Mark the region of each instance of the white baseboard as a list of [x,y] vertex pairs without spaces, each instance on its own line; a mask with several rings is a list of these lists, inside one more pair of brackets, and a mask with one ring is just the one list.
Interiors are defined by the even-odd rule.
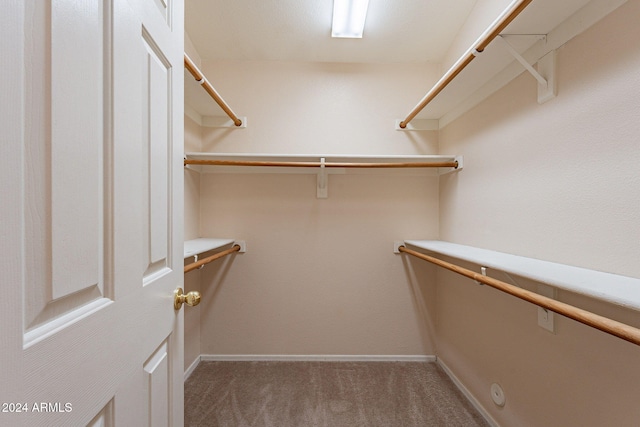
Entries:
[[428,355],[200,355],[200,361],[313,361],[336,362],[436,362],[436,356]]
[[315,361],[338,362],[436,362],[436,355],[217,355],[199,355],[185,371],[184,376],[184,382],[188,379],[200,362],[205,361]]
[[487,422],[493,427],[501,427],[498,423],[489,413],[479,401],[471,393],[455,375],[443,361],[438,356],[437,361],[438,365],[443,369],[448,376],[456,386],[464,395],[467,399],[475,408]]
[[184,381],[186,381],[197,367],[201,360],[201,356],[197,356],[199,357],[196,357],[192,364],[185,370],[184,375]]

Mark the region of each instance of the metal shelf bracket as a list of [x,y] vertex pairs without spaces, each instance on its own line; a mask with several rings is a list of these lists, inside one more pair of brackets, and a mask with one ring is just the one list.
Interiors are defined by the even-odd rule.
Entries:
[[328,198],[328,180],[327,171],[325,165],[325,159],[323,156],[320,160],[320,168],[317,175],[317,199],[324,199]]

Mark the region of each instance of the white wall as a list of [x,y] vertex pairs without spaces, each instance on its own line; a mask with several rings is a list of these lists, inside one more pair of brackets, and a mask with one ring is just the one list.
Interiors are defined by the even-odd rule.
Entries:
[[437,234],[437,179],[430,177],[345,175],[329,177],[329,199],[317,199],[315,195],[315,175],[217,175],[210,174],[202,176],[202,235],[237,237],[247,241],[248,252],[202,271],[202,350],[204,354],[399,355],[417,355],[434,354],[433,336],[414,295],[416,291],[425,293],[426,305],[433,306],[434,295],[427,287],[421,290],[408,281],[401,259],[392,252],[394,240],[417,233],[434,238]]
[[188,55],[191,60],[199,67],[201,64],[201,58],[196,48],[188,35],[185,31],[184,38],[184,46],[185,54]]
[[[199,237],[200,185],[200,174],[193,169],[185,168],[184,172],[185,192],[184,200],[185,200],[184,214],[185,220],[185,241]],[[185,152],[197,151],[201,151],[202,137],[202,128],[190,118],[186,114],[184,119],[185,127]]]
[[[442,177],[440,184],[440,238],[449,241],[640,278],[640,271],[640,97],[639,2],[630,2],[558,50],[559,97],[543,105],[537,105],[535,80],[525,74],[440,132],[440,150],[465,154],[464,173]],[[637,402],[640,391],[640,348],[556,315],[556,336],[536,326],[536,307],[439,270],[437,296],[437,346],[438,354],[502,425],[635,426],[640,422],[640,407]],[[640,315],[561,291],[559,299],[640,327]],[[507,404],[503,409],[494,406],[489,397],[490,383],[499,382],[507,394]],[[520,280],[522,285],[535,289],[535,284]]]
[[204,129],[203,151],[229,152],[331,154],[437,154],[437,132],[399,132],[394,129],[395,121],[407,113],[439,77],[437,65],[306,63],[274,62],[223,62],[203,63],[203,70],[216,89],[238,115],[248,117],[248,129]]
[[508,87],[443,130],[440,135],[440,150],[448,152],[459,152],[465,155],[465,173],[451,175],[443,179],[441,200],[442,238],[479,247],[489,246],[496,250],[632,276],[640,274],[639,214],[640,182],[637,167],[640,156],[640,122],[637,118],[640,109],[638,68],[639,54],[633,42],[640,39],[635,24],[624,22],[625,12],[637,6],[632,2],[558,51],[559,94],[557,98],[542,105],[536,104],[536,84],[531,76],[524,74]]
[[[240,174],[202,174],[201,179],[200,235],[246,239],[249,250],[202,270],[202,353],[207,354],[321,354],[354,355],[426,355],[435,353],[430,319],[424,315],[425,307],[433,304],[434,294],[427,288],[421,288],[407,278],[414,274],[406,270],[400,257],[392,253],[393,241],[411,237],[437,238],[438,230],[438,177],[391,172],[329,176],[329,199],[316,199],[316,179],[314,175]],[[218,152],[381,154],[435,154],[437,150],[437,131],[397,132],[393,122],[415,103],[415,97],[437,79],[437,67],[428,64],[415,66],[268,62],[217,62],[203,64],[208,78],[237,113],[248,117],[248,129],[223,129],[203,128],[203,150]],[[416,299],[415,292],[430,294]]]

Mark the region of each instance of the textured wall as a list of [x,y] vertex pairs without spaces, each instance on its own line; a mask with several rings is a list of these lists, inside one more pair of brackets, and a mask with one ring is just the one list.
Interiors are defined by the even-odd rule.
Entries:
[[[441,151],[462,153],[465,157],[465,171],[442,178],[440,186],[440,237],[444,240],[640,278],[640,118],[640,53],[639,2],[629,2],[558,51],[559,97],[541,106],[536,103],[536,82],[526,73],[440,132]],[[503,425],[636,426],[640,420],[637,397],[640,393],[640,348],[556,315],[557,335],[550,334],[536,325],[536,307],[443,271],[438,271],[437,336],[438,354]],[[640,327],[640,315],[560,291],[559,299]],[[507,395],[507,405],[500,410],[488,397],[491,382],[501,383]],[[521,284],[535,288],[535,284],[520,280]]]
[[437,65],[304,63],[274,62],[215,62],[203,64],[203,69],[210,81],[238,115],[248,117],[248,128],[240,130],[204,128],[203,151],[223,152],[353,154],[437,154],[437,132],[400,132],[395,130],[395,120],[404,117],[439,77]]
[[[422,355],[435,353],[431,328],[422,297],[416,298],[415,292],[432,292],[408,279],[414,273],[404,267],[402,258],[392,253],[393,241],[411,237],[436,238],[438,227],[438,177],[391,172],[329,176],[329,199],[317,199],[315,175],[267,174],[202,174],[201,179],[200,235],[246,239],[250,251],[219,262],[202,270],[202,354],[297,354]],[[438,75],[434,65],[377,65],[264,62],[218,62],[204,64],[208,78],[237,113],[249,117],[246,130],[203,128],[203,151],[225,152],[355,154],[435,154],[437,150],[437,131],[395,132],[393,122],[407,112]],[[433,304],[434,294],[426,296],[426,305]]]
[[437,236],[437,177],[343,175],[329,177],[329,199],[317,199],[315,195],[315,175],[247,175],[207,174],[202,177],[202,235],[240,238],[247,241],[249,251],[202,270],[202,354],[285,354],[412,355],[434,354],[433,337],[418,301],[433,305],[434,294],[416,299],[414,292],[429,292],[429,287],[421,289],[409,280],[401,258],[393,253],[393,241],[409,235]]
[[[200,174],[196,171],[189,168],[184,168],[184,174],[185,190],[184,199],[185,235],[184,240],[199,238],[200,183]],[[186,115],[184,118],[185,126],[185,152],[197,151],[201,151],[202,128]]]

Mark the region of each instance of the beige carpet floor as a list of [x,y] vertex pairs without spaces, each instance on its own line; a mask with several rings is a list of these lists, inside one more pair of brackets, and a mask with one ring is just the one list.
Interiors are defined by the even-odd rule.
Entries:
[[365,426],[370,427],[387,426],[392,427],[415,426],[488,426],[486,422],[460,392],[437,364],[416,362],[201,362],[185,384],[185,427],[223,426],[228,427],[340,427]]

